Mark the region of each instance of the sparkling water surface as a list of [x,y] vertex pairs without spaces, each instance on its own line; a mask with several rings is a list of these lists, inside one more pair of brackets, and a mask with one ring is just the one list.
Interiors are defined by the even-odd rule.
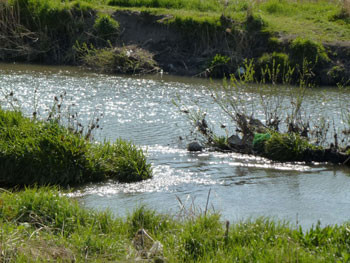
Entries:
[[[4,107],[10,107],[10,102],[19,107],[29,116],[35,110],[42,116],[47,116],[54,101],[54,97],[64,94],[63,111],[77,114],[82,123],[86,125],[93,118],[100,118],[100,129],[95,132],[95,139],[102,142],[119,138],[130,140],[144,149],[153,168],[154,177],[143,182],[128,184],[109,182],[87,185],[75,191],[70,195],[78,198],[84,206],[100,210],[109,209],[116,215],[124,216],[138,206],[144,204],[161,212],[178,213],[180,209],[180,200],[187,207],[193,206],[204,209],[210,192],[209,204],[211,209],[220,212],[225,220],[241,220],[263,216],[288,221],[294,225],[298,224],[306,228],[320,221],[322,225],[342,223],[350,219],[350,170],[346,167],[324,164],[284,164],[271,162],[263,158],[233,153],[204,152],[200,153],[190,153],[186,151],[186,145],[191,139],[191,126],[186,116],[173,103],[180,97],[182,104],[194,109],[198,106],[207,112],[208,120],[215,127],[225,124],[229,132],[233,129],[230,125],[230,120],[212,100],[208,87],[218,87],[221,83],[201,79],[164,76],[148,76],[144,77],[114,76],[85,72],[76,68],[26,65],[0,64],[0,98]],[[304,100],[305,111],[314,123],[322,116],[334,123],[334,127],[340,127],[342,123],[341,114],[343,109],[349,107],[349,91],[329,88],[323,88],[306,93]],[[264,119],[263,109],[258,103],[263,93],[257,91],[257,87],[240,88],[239,93],[255,116]],[[289,102],[290,88],[281,86],[279,93],[286,107]],[[13,98],[5,98],[12,90],[14,94]],[[226,131],[218,129],[224,136]],[[271,96],[267,90],[265,96]]]

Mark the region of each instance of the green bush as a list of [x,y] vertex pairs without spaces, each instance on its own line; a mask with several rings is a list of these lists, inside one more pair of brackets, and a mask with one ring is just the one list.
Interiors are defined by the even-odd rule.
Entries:
[[290,66],[289,56],[284,53],[280,53],[275,52],[271,53],[264,53],[257,61],[255,68],[255,72],[257,72],[257,78],[264,82],[268,82],[281,83],[285,82],[288,83],[292,80],[293,70]]
[[116,39],[119,34],[119,23],[110,16],[105,14],[101,15],[99,15],[97,19],[95,21],[94,26],[93,26],[97,36],[102,39],[106,41],[113,41]]
[[138,74],[153,73],[158,72],[159,70],[157,63],[153,58],[153,54],[143,49],[136,46],[127,46],[120,48],[105,48],[97,49],[91,45],[89,46],[84,43],[83,45],[76,44],[75,48],[78,53],[83,65],[95,70],[106,73]]
[[290,58],[292,62],[295,65],[303,66],[304,61],[310,62],[312,66],[319,67],[330,61],[326,51],[322,44],[308,39],[297,38],[292,41],[290,48]]
[[270,37],[268,40],[268,47],[269,51],[273,52],[277,52],[277,51],[281,50],[282,46],[282,41],[280,40],[276,37]]
[[312,146],[304,139],[298,135],[293,133],[285,134],[277,133],[273,133],[270,139],[265,142],[264,155],[268,158],[272,160],[284,162],[287,161],[303,161],[304,157],[305,150],[312,148]]
[[230,58],[227,56],[219,54],[216,54],[212,60],[211,61],[209,65],[210,76],[215,78],[220,77],[220,78],[224,76],[229,74],[229,68]]
[[0,110],[0,168],[2,172],[0,175],[0,185],[11,186],[36,185],[75,185],[93,181],[99,181],[109,179],[114,179],[123,182],[129,182],[143,180],[151,177],[151,168],[141,150],[137,149],[133,144],[118,139],[115,143],[96,144],[89,141],[79,134],[75,133],[68,129],[63,127],[54,121],[49,122],[35,121],[25,117],[20,113]]
[[329,79],[329,83],[332,84],[342,84],[346,83],[349,79],[350,78],[346,76],[346,71],[344,67],[345,66],[333,66],[332,68],[328,70],[327,75]]
[[248,32],[255,32],[260,31],[264,28],[266,27],[266,23],[260,15],[250,14],[249,14],[246,19],[245,23],[245,27]]
[[289,57],[287,54],[283,53],[280,53],[275,52],[271,53],[265,53],[258,59],[258,63],[257,64],[261,69],[265,69],[267,66],[270,70],[271,69],[275,67],[280,67],[280,69],[282,69],[287,66],[289,65]]

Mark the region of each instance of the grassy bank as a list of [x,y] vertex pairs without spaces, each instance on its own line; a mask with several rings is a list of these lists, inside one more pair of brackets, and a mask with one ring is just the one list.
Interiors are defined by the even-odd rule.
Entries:
[[[158,241],[162,244],[163,248],[158,247],[157,253],[149,256],[148,262],[288,262],[348,262],[350,254],[350,238],[349,225],[332,226],[322,227],[318,225],[308,230],[296,229],[285,224],[276,222],[266,219],[257,219],[239,223],[225,224],[218,214],[201,214],[196,216],[179,219],[172,216],[158,214],[151,210],[143,208],[137,209],[126,218],[113,217],[107,212],[97,212],[80,208],[77,203],[65,197],[60,196],[56,190],[48,188],[30,189],[21,192],[11,193],[4,190],[0,195],[0,259],[4,262],[46,262],[50,261],[69,262],[135,262],[137,257],[146,257],[147,246],[145,241],[144,256],[140,256],[140,245],[136,234],[140,228],[144,228],[152,240],[151,243]],[[146,235],[143,240],[150,240]]]
[[[193,75],[197,74],[214,77],[220,77],[225,74],[234,73],[245,58],[252,58],[263,67],[257,69],[259,75],[266,65],[281,60],[292,67],[301,66],[304,59],[310,60],[309,54],[311,50],[313,73],[318,83],[334,85],[339,82],[347,83],[350,69],[348,65],[350,32],[350,3],[346,0],[341,2],[325,1],[307,1],[297,2],[285,0],[250,1],[178,0],[113,0],[69,1],[47,0],[13,0],[0,2],[0,32],[3,36],[0,40],[0,59],[7,61],[24,61],[44,63],[83,64],[91,68],[110,73],[144,73],[157,71],[157,62],[167,71],[167,65],[171,64],[175,67],[194,67]],[[160,40],[149,46],[143,44],[150,38],[141,38],[135,32],[126,31],[126,27],[121,27],[117,11],[134,12],[133,20],[143,16],[138,25],[148,30],[153,27],[153,31],[163,30],[165,25],[171,34],[181,36],[165,43],[164,49]],[[124,47],[131,43],[124,43],[126,33],[130,36],[125,39],[137,45],[132,48]],[[154,61],[152,54],[165,53],[164,57],[160,56]],[[295,52],[296,44],[305,45]],[[218,55],[228,59],[215,60]],[[178,74],[185,74],[186,71],[177,70]],[[168,59],[176,52],[174,59]],[[135,39],[130,41],[134,33]]]
[[[262,67],[257,69],[258,74],[274,60],[278,61],[283,60],[283,66],[297,67],[296,71],[301,70],[304,59],[309,60],[316,81],[321,84],[335,85],[339,82],[347,84],[350,68],[347,62],[349,56],[350,25],[350,6],[347,1],[337,3],[332,1],[310,1],[296,2],[285,0],[250,1],[178,0],[113,0],[69,1],[47,0],[13,0],[0,2],[0,32],[3,36],[0,40],[0,59],[7,61],[24,61],[44,63],[73,64],[84,65],[99,71],[110,73],[146,73],[158,71],[157,63],[166,71],[173,71],[178,74],[187,74],[218,77],[236,72],[245,58],[252,58]],[[131,21],[139,20],[138,25],[151,34],[167,29],[169,34],[158,40],[146,36],[140,37],[140,33],[127,28]],[[126,14],[134,13],[129,22],[120,20],[119,12]],[[175,39],[163,42],[171,36]],[[153,61],[153,54],[157,54],[157,58]],[[219,54],[223,59],[215,60]],[[123,22],[125,27],[119,25]]]
[[70,128],[66,128],[59,124],[57,120],[41,121],[25,117],[19,112],[7,111],[0,109],[0,186],[46,185],[74,185],[111,179],[123,182],[129,182],[138,181],[150,178],[152,174],[151,167],[147,162],[143,152],[130,142],[119,140],[113,143],[106,142],[102,144],[93,142],[78,132]]

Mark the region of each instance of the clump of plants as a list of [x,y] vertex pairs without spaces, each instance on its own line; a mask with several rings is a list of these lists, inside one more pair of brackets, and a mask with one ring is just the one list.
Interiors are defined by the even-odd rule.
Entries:
[[274,53],[264,53],[257,61],[255,65],[257,76],[262,82],[269,81],[276,83],[290,82],[293,74],[293,70],[290,66],[289,56],[284,53],[272,52]]
[[227,76],[229,74],[230,66],[229,68],[230,59],[228,56],[219,54],[216,54],[209,64],[208,71],[210,76],[215,78]]
[[86,40],[91,37],[86,33],[93,17],[95,13],[88,4],[78,4],[74,2],[70,3],[66,2],[42,0],[35,1],[31,0],[14,0],[9,3],[17,16],[18,28],[24,28],[33,33],[33,37],[23,37],[25,44],[30,47],[29,54],[27,51],[26,57],[18,55],[21,59],[32,61],[37,61],[49,63],[65,63],[74,61],[74,57],[71,53],[73,45],[77,39]]
[[87,67],[101,72],[108,73],[135,74],[157,73],[159,69],[156,62],[153,58],[153,54],[143,49],[139,48],[135,46],[127,46],[119,48],[111,48],[113,47],[97,49],[92,45],[88,45],[85,43],[82,45],[76,44],[75,47],[83,64]]
[[59,124],[57,120],[41,121],[25,117],[19,112],[0,110],[0,168],[2,172],[0,176],[0,186],[50,185],[62,185],[62,186],[83,184],[89,182],[111,179],[123,182],[132,182],[147,179],[152,176],[151,166],[147,162],[142,150],[129,142],[118,140],[114,143],[97,144],[91,141],[81,134]]
[[101,40],[114,42],[118,36],[119,34],[119,23],[115,20],[109,15],[105,14],[100,14],[97,19],[96,19],[93,27],[95,31],[96,36],[101,39]]
[[326,63],[330,61],[326,51],[322,44],[308,39],[297,38],[292,41],[290,48],[290,56],[291,62],[295,65],[301,66],[304,65],[304,61],[311,63],[310,67],[311,66],[317,69],[321,67]]
[[329,83],[332,84],[340,84],[342,85],[347,84],[350,78],[345,76],[347,75],[346,72],[345,67],[342,65],[336,65],[334,66],[328,70],[327,75],[327,76],[329,79]]
[[304,138],[297,134],[293,133],[273,133],[269,139],[264,142],[264,148],[263,155],[272,160],[279,161],[303,161],[305,152],[309,149],[315,148]]

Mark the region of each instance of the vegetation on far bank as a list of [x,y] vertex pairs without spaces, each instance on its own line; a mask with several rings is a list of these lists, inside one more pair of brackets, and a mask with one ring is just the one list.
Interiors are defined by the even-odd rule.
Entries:
[[[189,72],[188,67],[193,67],[193,75],[220,77],[236,72],[246,58],[254,58],[257,64],[263,66],[257,70],[259,75],[265,65],[282,59],[286,65],[302,67],[302,61],[309,58],[310,50],[313,57],[313,72],[316,82],[325,85],[348,84],[350,68],[347,62],[350,55],[348,42],[350,38],[350,4],[345,0],[338,3],[331,1],[311,1],[295,2],[286,0],[280,1],[273,0],[248,2],[244,0],[235,1],[161,0],[113,0],[69,1],[47,0],[9,0],[0,3],[0,32],[3,36],[0,40],[0,59],[6,61],[19,61],[84,65],[95,70],[110,73],[145,73],[156,72],[162,68],[171,71],[176,63],[180,73]],[[118,19],[117,11],[132,12],[141,17],[140,25],[155,26],[154,31],[166,27],[182,37],[160,49],[162,44],[157,42],[146,48],[144,43],[129,47],[121,40],[123,34],[136,34],[121,28]],[[215,60],[217,55],[221,56],[225,60]],[[162,58],[161,53],[167,54]],[[299,44],[299,49],[294,45]],[[168,61],[173,54],[172,60]],[[185,71],[180,68],[185,67]]]
[[[306,230],[281,223],[262,218],[236,223],[224,223],[219,215],[208,212],[189,215],[181,217],[159,214],[144,207],[138,208],[126,218],[114,217],[108,212],[97,212],[80,208],[76,202],[66,197],[61,196],[57,190],[45,187],[41,188],[28,189],[20,192],[10,192],[3,190],[0,195],[0,261],[5,262],[50,262],[54,261],[65,262],[134,262],[143,258],[145,262],[249,262],[253,261],[266,262],[273,261],[286,262],[348,262],[350,255],[350,228],[349,224],[322,227],[318,224],[310,229]],[[158,241],[157,251],[150,252],[150,245]],[[140,229],[144,229],[142,240],[138,235]]]
[[296,2],[287,0],[280,1],[276,0],[258,1],[248,1],[244,0],[234,1],[230,0],[226,1],[204,0],[206,1],[192,0],[158,0],[154,1],[146,0],[109,0],[108,5],[117,7],[132,8],[135,10],[148,10],[157,14],[169,14],[175,17],[190,17],[195,20],[213,22],[219,23],[221,14],[229,17],[238,22],[242,22],[246,16],[247,12],[258,15],[266,22],[266,30],[288,36],[297,36],[323,42],[346,41],[350,40],[350,28],[349,23],[350,9],[350,5],[348,1],[329,1],[325,0]]
[[151,166],[147,162],[143,152],[131,143],[120,139],[113,143],[108,142],[102,143],[91,141],[88,137],[73,129],[64,127],[55,119],[44,121],[24,117],[19,111],[6,111],[0,108],[0,185],[10,187],[32,185],[54,185],[69,186],[112,179],[122,182],[132,182],[147,179],[152,176]]

